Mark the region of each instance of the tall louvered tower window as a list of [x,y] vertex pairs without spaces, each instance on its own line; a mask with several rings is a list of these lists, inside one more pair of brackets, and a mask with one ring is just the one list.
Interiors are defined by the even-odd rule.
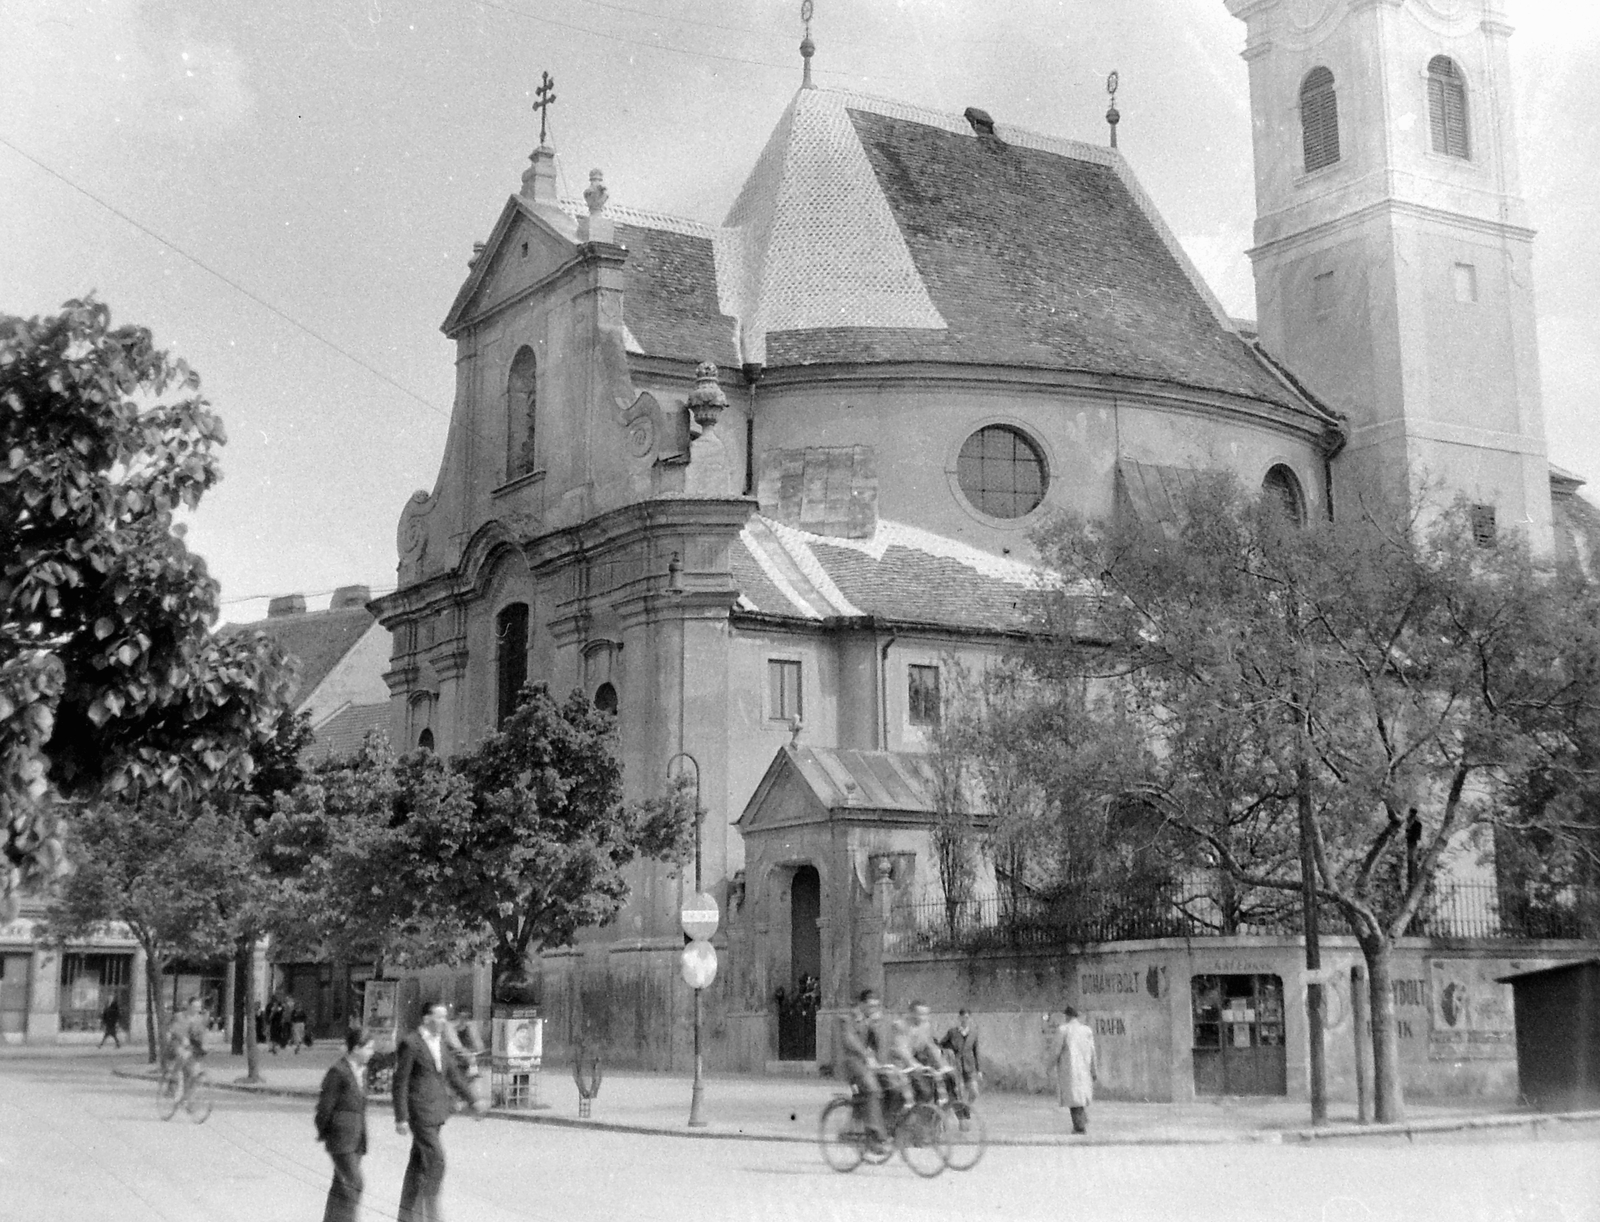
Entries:
[[1307,74],[1301,86],[1300,99],[1305,167],[1308,173],[1340,161],[1340,147],[1333,73],[1325,67],[1317,67]]
[[1454,61],[1445,56],[1435,56],[1428,65],[1428,94],[1433,152],[1465,159],[1470,159],[1470,139],[1464,78]]

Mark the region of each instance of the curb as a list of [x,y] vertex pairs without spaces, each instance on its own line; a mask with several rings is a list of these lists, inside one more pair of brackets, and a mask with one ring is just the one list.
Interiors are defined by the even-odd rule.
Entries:
[[[1237,1144],[1277,1145],[1403,1139],[1409,1144],[1440,1135],[1475,1132],[1513,1136],[1523,1129],[1529,1139],[1574,1135],[1581,1126],[1595,1125],[1600,1137],[1600,1110],[1568,1113],[1505,1114],[1409,1122],[1385,1125],[1334,1125],[1329,1127],[1111,1137],[1046,1134],[991,1136],[987,1144],[992,1147],[1211,1146]],[[814,1135],[683,1128],[491,1109],[482,1118],[511,1122],[590,1131],[703,1140],[728,1140],[812,1145],[816,1139]],[[319,1095],[315,1090],[212,1080],[212,1087],[244,1094],[314,1099]],[[133,1080],[154,1080],[154,1073],[113,1068],[112,1075]],[[388,1095],[369,1095],[368,1107],[387,1101]]]

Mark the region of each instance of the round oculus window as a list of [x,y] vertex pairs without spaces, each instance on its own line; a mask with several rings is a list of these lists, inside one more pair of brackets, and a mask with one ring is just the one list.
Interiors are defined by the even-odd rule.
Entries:
[[962,491],[973,506],[986,515],[1002,519],[1020,518],[1038,507],[1044,498],[1048,480],[1046,465],[1038,447],[1018,429],[1003,425],[989,425],[970,435],[960,450],[957,465],[957,481]]

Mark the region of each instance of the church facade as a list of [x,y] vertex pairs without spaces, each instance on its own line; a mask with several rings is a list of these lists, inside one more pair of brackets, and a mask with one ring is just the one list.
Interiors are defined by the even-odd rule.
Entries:
[[[435,489],[413,494],[398,524],[399,589],[372,605],[393,635],[391,733],[398,747],[458,751],[493,729],[526,678],[578,689],[615,714],[629,796],[648,796],[688,769],[702,796],[701,885],[723,906],[722,973],[710,992],[710,1062],[749,1068],[779,1058],[778,989],[827,1015],[865,983],[883,983],[890,907],[927,893],[928,735],[956,680],[1013,641],[1032,581],[1028,531],[1051,511],[1160,513],[1192,471],[1223,467],[1307,517],[1429,478],[1479,505],[1486,530],[1524,529],[1540,547],[1572,545],[1556,530],[1539,412],[1526,227],[1516,190],[1501,16],[1492,0],[1228,0],[1247,25],[1257,164],[1259,333],[1227,317],[1117,151],[1019,130],[972,108],[961,117],[807,85],[795,94],[720,227],[613,205],[597,170],[581,203],[556,197],[553,149],[541,146],[474,261],[443,328],[458,344],[455,410]],[[622,1059],[658,1068],[686,1063],[690,994],[678,978],[679,906],[696,881],[684,871],[643,866],[619,920],[538,963],[551,1043],[598,1039]],[[1557,506],[1578,484],[1556,474]]]

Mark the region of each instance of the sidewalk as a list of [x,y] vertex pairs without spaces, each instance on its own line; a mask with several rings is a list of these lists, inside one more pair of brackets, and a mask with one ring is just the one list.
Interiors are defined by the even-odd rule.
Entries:
[[[1312,1129],[1304,1101],[1254,1097],[1209,1099],[1180,1104],[1097,1101],[1091,1109],[1091,1132],[1085,1137],[1071,1135],[1069,1118],[1050,1096],[993,1092],[980,1101],[991,1145],[1209,1144],[1251,1142],[1417,1140],[1600,1136],[1600,1111],[1554,1116],[1513,1110],[1500,1100],[1408,1101],[1406,1123],[1391,1126],[1357,1125],[1354,1104],[1331,1104],[1328,1125]],[[621,1071],[605,1074],[589,1120],[578,1119],[578,1092],[565,1066],[543,1074],[538,1087],[542,1110],[493,1110],[490,1117],[517,1122],[702,1138],[813,1142],[820,1109],[841,1090],[837,1082],[819,1078],[719,1075],[705,1078],[703,1101],[704,1129],[687,1128],[692,1082],[688,1076]],[[331,1045],[296,1054],[261,1055],[262,1085],[243,1085],[244,1058],[213,1054],[207,1061],[212,1082],[229,1089],[314,1099],[324,1071],[338,1054]],[[142,1064],[129,1063],[113,1070],[121,1076],[141,1076],[150,1071]],[[373,1106],[388,1107],[385,1097],[372,1100]]]

